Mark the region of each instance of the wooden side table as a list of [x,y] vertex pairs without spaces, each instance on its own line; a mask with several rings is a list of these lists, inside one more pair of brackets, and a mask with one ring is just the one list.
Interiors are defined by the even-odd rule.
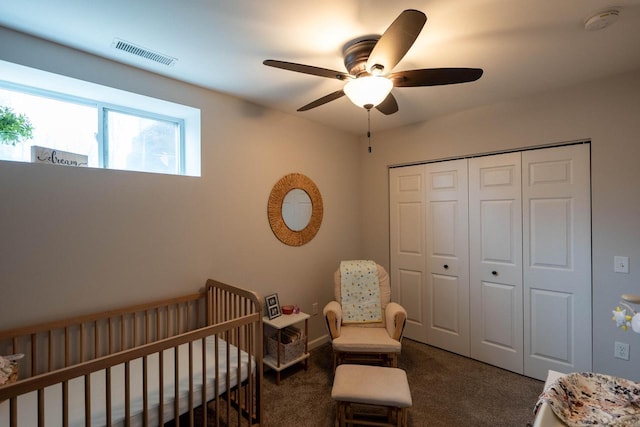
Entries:
[[[263,323],[271,327],[277,331],[277,355],[264,354],[263,363],[276,371],[276,380],[278,386],[280,383],[280,372],[289,367],[303,361],[305,362],[305,370],[308,369],[308,358],[310,354],[308,351],[308,320],[311,315],[302,312],[293,314],[280,316],[270,320],[267,316],[263,317]],[[282,335],[282,330],[287,327],[294,325],[304,321],[304,352],[298,357],[285,363],[282,358],[280,347]],[[265,330],[264,336],[265,342],[264,348],[267,353],[267,335]]]

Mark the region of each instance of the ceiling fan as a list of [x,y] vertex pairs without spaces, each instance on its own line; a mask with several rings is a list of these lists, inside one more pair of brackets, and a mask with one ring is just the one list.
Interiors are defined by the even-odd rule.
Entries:
[[413,87],[443,85],[475,81],[482,76],[484,70],[476,68],[442,68],[420,69],[395,72],[391,72],[413,45],[427,20],[426,14],[417,10],[408,9],[402,12],[380,37],[366,37],[354,40],[346,45],[343,52],[347,73],[318,67],[270,59],[263,61],[264,65],[307,74],[346,81],[343,88],[320,98],[298,109],[297,111],[306,111],[340,98],[345,95],[356,105],[369,110],[374,107],[384,114],[389,115],[398,111],[397,101],[391,93],[392,87]]

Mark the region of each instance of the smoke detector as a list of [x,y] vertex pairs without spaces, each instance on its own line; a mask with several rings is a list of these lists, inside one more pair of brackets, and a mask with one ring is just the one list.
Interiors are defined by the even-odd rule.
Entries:
[[590,31],[594,31],[602,29],[614,23],[618,18],[619,14],[618,10],[612,9],[614,10],[609,10],[598,13],[592,16],[585,21],[585,30]]

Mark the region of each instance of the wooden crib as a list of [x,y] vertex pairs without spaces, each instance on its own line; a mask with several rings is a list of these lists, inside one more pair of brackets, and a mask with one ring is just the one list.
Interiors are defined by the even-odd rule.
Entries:
[[[197,421],[198,425],[257,426],[263,422],[262,405],[263,352],[261,299],[253,292],[208,279],[205,289],[200,293],[0,332],[0,355],[25,354],[19,362],[19,376],[16,382],[0,387],[0,425],[5,426],[157,426],[161,426],[168,422],[193,426]],[[207,401],[209,410],[195,410]]]

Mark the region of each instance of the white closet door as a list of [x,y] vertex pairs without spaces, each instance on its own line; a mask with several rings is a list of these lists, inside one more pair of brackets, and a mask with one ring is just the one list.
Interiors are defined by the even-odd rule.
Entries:
[[522,219],[521,196],[521,161],[520,152],[469,159],[470,292],[471,298],[470,314],[471,328],[471,357],[519,373],[523,373],[523,303],[522,270]]
[[392,291],[392,299],[402,305],[407,311],[407,320],[405,328],[405,337],[426,343],[427,321],[425,307],[425,228],[424,224],[425,210],[425,188],[424,165],[389,169],[390,207],[390,275]]
[[426,188],[426,247],[427,261],[425,306],[427,321],[427,343],[463,355],[469,356],[469,297],[468,230],[468,191],[467,160],[461,160],[433,163],[425,165]]
[[591,238],[590,215],[590,159],[589,146],[585,144],[524,152],[523,157],[524,253],[525,264],[524,269],[525,294],[524,306],[525,332],[525,375],[544,380],[549,369],[565,372],[592,370],[591,311]]

